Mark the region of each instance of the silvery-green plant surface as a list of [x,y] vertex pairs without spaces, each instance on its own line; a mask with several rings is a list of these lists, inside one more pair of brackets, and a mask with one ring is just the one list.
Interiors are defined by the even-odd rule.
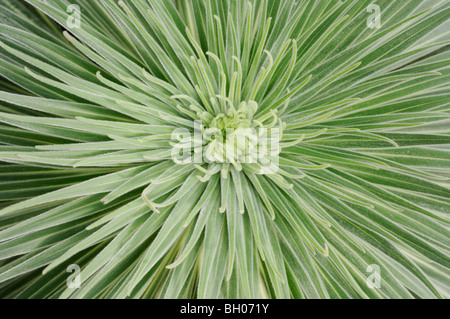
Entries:
[[[450,2],[446,0],[347,0],[343,1],[279,0],[0,0],[0,298],[450,298],[449,222],[450,202],[449,30]],[[266,144],[260,131],[277,132],[277,138]],[[257,157],[257,150],[269,156]]]

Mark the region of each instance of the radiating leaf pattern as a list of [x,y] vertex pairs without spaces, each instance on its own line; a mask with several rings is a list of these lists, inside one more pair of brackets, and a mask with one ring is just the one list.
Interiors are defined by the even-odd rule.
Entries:
[[[120,0],[0,0],[0,297],[9,298],[450,298],[449,214],[450,210],[450,50],[450,2],[443,0],[400,1],[380,0],[313,1],[305,0]],[[229,133],[222,141],[209,134],[199,147],[214,160],[182,164],[173,159],[174,140],[173,133],[177,128],[195,134],[195,121],[202,122],[207,133],[221,133],[227,128],[263,128],[280,131],[278,170],[263,171],[264,162],[241,163],[241,157],[253,154],[247,147],[223,161],[218,156],[231,147]],[[75,290],[67,285],[70,264],[81,267],[81,286]],[[369,27],[370,3],[381,9],[381,27]],[[235,133],[258,150],[261,137],[248,133]],[[380,286],[374,287],[368,283],[374,265],[380,267]],[[79,26],[72,26],[79,7]]]

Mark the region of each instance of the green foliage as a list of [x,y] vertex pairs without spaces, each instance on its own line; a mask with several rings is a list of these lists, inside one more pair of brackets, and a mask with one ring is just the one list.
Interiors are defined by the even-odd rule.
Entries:
[[[450,210],[450,100],[449,1],[348,0],[344,1],[274,0],[121,0],[0,0],[0,297],[9,298],[450,298],[449,214]],[[282,130],[278,171],[261,174],[262,163],[240,164],[234,156],[231,162],[179,164],[172,160],[172,131],[181,128],[194,133],[194,120],[201,120],[208,130],[255,126]],[[72,289],[66,285],[69,265],[81,266],[81,288]],[[381,28],[367,27],[371,2],[381,7]],[[381,267],[381,286],[375,289],[367,284],[371,264]],[[70,28],[67,22],[75,17],[67,6],[77,4],[81,10],[79,27]],[[203,148],[212,154],[227,147],[212,138]]]

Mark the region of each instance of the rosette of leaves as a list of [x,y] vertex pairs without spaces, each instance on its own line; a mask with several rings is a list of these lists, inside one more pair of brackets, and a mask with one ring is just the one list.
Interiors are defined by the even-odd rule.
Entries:
[[[0,0],[0,296],[6,298],[449,298],[449,181],[450,174],[448,21],[450,9],[449,1],[404,1],[214,0],[196,1],[124,0]],[[172,133],[180,128],[193,134],[195,122],[201,121],[203,132],[257,127],[280,131],[277,169],[266,171],[258,159],[249,164],[240,160],[259,144],[257,134],[234,134],[251,144],[232,144],[228,134],[220,140],[203,138],[198,147],[210,157],[196,162],[174,162],[172,151],[184,139]],[[78,268],[79,288],[69,283]],[[219,158],[231,145],[240,151]]]

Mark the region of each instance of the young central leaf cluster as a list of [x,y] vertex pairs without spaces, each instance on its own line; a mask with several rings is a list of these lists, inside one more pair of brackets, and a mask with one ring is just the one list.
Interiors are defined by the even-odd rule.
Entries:
[[225,163],[230,163],[240,170],[242,169],[239,163],[255,163],[260,159],[267,155],[267,134],[266,130],[256,128],[256,122],[252,119],[258,108],[258,104],[254,101],[241,102],[237,110],[230,101],[230,107],[226,113],[221,113],[214,118],[211,122],[206,123],[206,127],[203,132],[203,137],[206,142],[205,153],[206,162]]

